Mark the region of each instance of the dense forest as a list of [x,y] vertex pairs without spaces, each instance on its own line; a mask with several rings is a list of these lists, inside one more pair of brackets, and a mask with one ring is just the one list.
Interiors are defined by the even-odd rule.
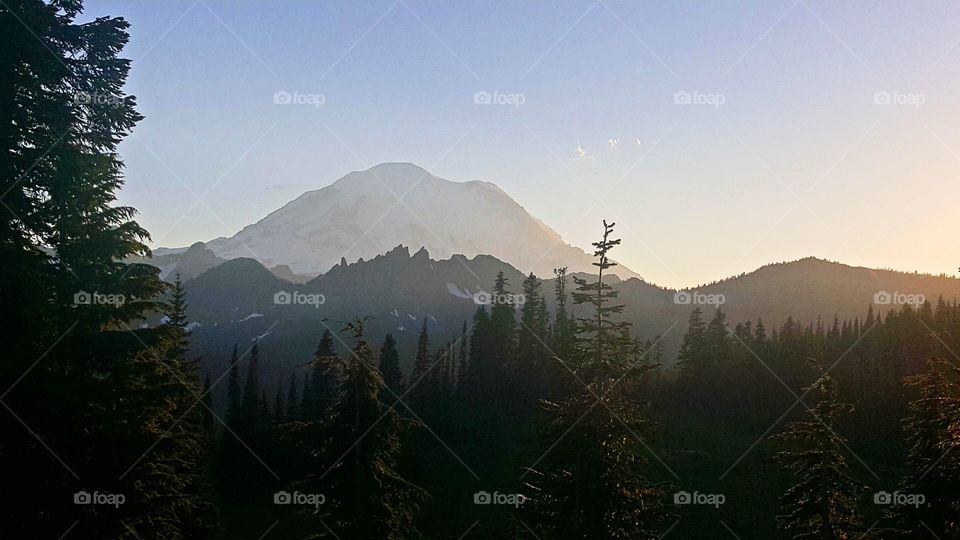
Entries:
[[[135,209],[116,204],[124,170],[116,147],[140,119],[134,98],[122,93],[130,62],[118,56],[129,36],[123,18],[100,18],[80,25],[78,0],[5,0],[0,8],[2,84],[0,88],[0,175],[4,221],[0,241],[3,357],[0,363],[0,474],[8,494],[3,509],[3,538],[544,538],[960,538],[960,458],[954,450],[960,436],[960,305],[942,300],[880,312],[865,304],[864,317],[846,320],[727,321],[722,308],[692,308],[677,362],[664,358],[660,340],[627,323],[617,293],[609,286],[610,254],[621,242],[606,221],[594,246],[595,275],[583,278],[558,267],[551,291],[533,273],[517,284],[500,275],[456,340],[434,340],[428,318],[421,322],[412,371],[405,372],[395,335],[370,335],[363,312],[348,321],[324,321],[316,328],[317,348],[283,385],[265,384],[259,374],[272,360],[260,354],[258,343],[236,343],[226,371],[191,353],[187,295],[179,277],[165,284],[154,266],[129,260],[149,256],[148,233],[134,221]],[[147,327],[141,322],[161,312],[163,323]]]

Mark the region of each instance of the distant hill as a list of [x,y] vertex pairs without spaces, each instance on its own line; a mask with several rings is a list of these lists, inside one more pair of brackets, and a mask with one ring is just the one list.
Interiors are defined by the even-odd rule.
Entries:
[[[407,247],[399,246],[372,259],[349,264],[344,260],[323,275],[301,285],[281,279],[252,259],[238,258],[213,268],[186,283],[190,320],[196,322],[193,338],[194,351],[214,365],[224,366],[233,343],[248,347],[258,336],[267,374],[284,379],[294,367],[308,361],[324,328],[339,329],[339,323],[360,315],[372,317],[367,326],[369,339],[377,345],[388,331],[399,340],[405,368],[409,369],[418,331],[426,318],[433,346],[458,337],[464,320],[469,323],[477,307],[472,296],[480,290],[489,291],[498,271],[504,271],[513,291],[518,291],[524,275],[510,265],[488,255],[433,260],[423,248],[412,254]],[[676,303],[690,298],[692,302],[723,298],[722,308],[731,324],[761,317],[769,328],[781,325],[788,315],[806,324],[822,317],[827,324],[835,315],[842,319],[862,318],[878,293],[905,300],[911,295],[922,295],[934,304],[940,296],[951,302],[960,298],[960,279],[854,267],[813,258],[769,265],[750,273],[695,289],[676,292],[633,278],[622,281],[614,277],[610,282],[620,294],[625,319],[633,323],[636,336],[647,339],[663,333],[668,363],[678,348],[694,303]],[[553,279],[544,281],[543,291],[552,307]],[[873,308],[881,314],[897,306],[881,303]],[[275,294],[288,294],[291,303],[275,303]],[[716,305],[701,305],[706,317],[711,317]],[[586,308],[573,307],[575,314],[585,314]]]

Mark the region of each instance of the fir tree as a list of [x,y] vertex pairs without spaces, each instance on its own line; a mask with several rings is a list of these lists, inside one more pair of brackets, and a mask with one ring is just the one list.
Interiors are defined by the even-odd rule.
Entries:
[[838,419],[852,411],[852,406],[838,402],[836,386],[831,377],[825,374],[803,391],[817,390],[823,395],[814,408],[808,412],[811,419],[791,422],[782,433],[773,438],[795,446],[775,454],[776,459],[790,471],[796,482],[781,498],[783,514],[778,516],[779,525],[797,539],[812,538],[835,540],[850,538],[863,529],[856,501],[863,487],[849,476],[847,462],[842,449],[846,444],[845,439],[835,431]]
[[702,318],[702,310],[698,307],[691,312],[688,322],[688,330],[684,337],[678,358],[678,363],[680,367],[680,375],[681,381],[692,383],[702,381],[708,362],[706,355],[706,327]]
[[475,399],[488,396],[488,390],[492,389],[495,379],[496,373],[489,354],[489,346],[490,318],[485,306],[479,305],[475,311],[469,343],[469,360],[464,378],[463,385],[466,394]]
[[[417,535],[413,520],[426,493],[400,476],[395,467],[401,448],[401,433],[416,424],[401,418],[397,412],[385,406],[380,397],[385,388],[382,376],[374,366],[374,354],[364,339],[364,320],[360,319],[344,325],[344,330],[353,336],[354,347],[333,407],[329,430],[331,437],[326,455],[337,458],[331,467],[320,466],[327,472],[311,474],[300,486],[315,486],[317,492],[329,493],[328,499],[331,503],[329,526],[337,536],[345,538],[382,538],[387,540],[408,538]],[[317,525],[317,534],[327,534],[326,526]]]
[[904,421],[904,430],[908,441],[907,473],[898,491],[906,495],[923,495],[926,503],[919,505],[902,504],[893,508],[891,517],[898,534],[904,537],[924,537],[931,533],[942,538],[960,538],[960,504],[956,499],[956,491],[960,481],[960,456],[957,451],[960,439],[960,370],[943,359],[930,359],[924,373],[908,378],[908,384],[920,391],[920,396],[909,403],[909,415]]
[[396,347],[396,343],[392,334],[388,333],[385,337],[380,350],[379,363],[379,368],[383,376],[385,385],[392,390],[393,393],[399,396],[403,394],[403,388],[402,373],[400,368],[399,353]]
[[636,437],[640,434],[649,434],[649,422],[644,418],[643,407],[631,395],[641,374],[634,362],[635,348],[629,334],[629,324],[611,319],[623,306],[607,305],[618,296],[603,280],[604,272],[616,264],[608,259],[608,252],[621,241],[610,239],[613,225],[605,222],[602,241],[594,243],[598,276],[596,281],[575,278],[578,288],[574,295],[575,304],[591,305],[592,316],[578,319],[578,332],[573,370],[586,387],[556,402],[545,401],[544,406],[550,415],[550,425],[546,439],[557,442],[537,469],[528,471],[530,500],[526,507],[540,534],[550,538],[572,539],[589,538],[658,538],[667,516],[661,504],[663,489],[646,479],[644,449]]
[[[83,3],[72,0],[21,0],[0,4],[0,64],[4,72],[0,86],[0,185],[4,207],[0,235],[0,303],[0,333],[5,349],[0,368],[0,384],[7,413],[0,418],[0,474],[8,491],[17,494],[0,509],[5,537],[59,537],[70,527],[75,537],[110,538],[129,534],[171,539],[184,534],[190,508],[181,505],[170,489],[196,485],[187,461],[169,468],[195,436],[173,425],[187,391],[199,397],[198,380],[184,380],[169,359],[179,356],[176,345],[168,340],[170,328],[136,328],[147,314],[160,311],[159,297],[165,290],[157,269],[141,261],[150,254],[147,232],[134,221],[135,209],[116,204],[116,195],[125,181],[118,146],[141,118],[134,98],[123,93],[131,62],[119,56],[128,40],[128,23],[119,17],[79,17]],[[72,491],[79,477],[124,493],[131,504],[108,514],[50,494]],[[123,301],[84,302],[93,293]],[[172,437],[184,433],[183,446],[167,438],[157,442],[168,429]],[[28,415],[29,430],[11,412]],[[58,462],[53,462],[45,447],[56,448]],[[156,442],[160,451],[143,453]],[[191,494],[182,500],[190,506],[195,502]]]
[[518,388],[522,389],[531,397],[543,397],[545,386],[542,373],[546,363],[547,353],[545,346],[547,338],[546,320],[543,315],[544,308],[540,294],[541,282],[532,272],[522,283],[524,302],[521,307],[520,323],[518,330],[516,358],[518,365]]
[[302,413],[305,417],[316,419],[322,418],[333,400],[333,394],[339,383],[338,358],[335,350],[333,334],[328,327],[323,332],[311,365],[309,391],[309,398],[307,397],[306,388]]
[[516,306],[514,296],[508,289],[509,281],[500,270],[496,278],[491,299],[491,307],[489,327],[489,332],[487,336],[486,353],[491,366],[501,377],[500,385],[495,390],[494,400],[502,404],[504,392],[516,382],[518,374],[518,368],[514,357],[516,337]]
[[413,369],[409,382],[410,386],[415,385],[412,390],[414,401],[425,402],[429,396],[430,385],[430,381],[424,380],[427,376],[431,368],[431,364],[429,338],[427,322],[427,318],[424,318],[421,330],[418,339],[415,359]]

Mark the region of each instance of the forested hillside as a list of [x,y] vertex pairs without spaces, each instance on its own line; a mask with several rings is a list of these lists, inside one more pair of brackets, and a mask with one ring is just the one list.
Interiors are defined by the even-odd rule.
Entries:
[[696,289],[676,291],[615,275],[621,239],[613,221],[596,223],[588,273],[555,268],[551,275],[526,274],[488,254],[436,260],[401,246],[368,260],[339,264],[305,283],[287,267],[268,269],[252,257],[223,260],[196,244],[183,258],[153,259],[135,209],[116,200],[125,180],[119,145],[143,118],[124,89],[131,62],[121,56],[130,26],[118,16],[82,20],[79,0],[1,0],[0,5],[0,141],[0,199],[5,212],[0,233],[0,342],[0,478],[8,495],[0,510],[0,538],[181,539],[262,538],[409,539],[553,539],[770,538],[819,539],[960,538],[960,279],[853,267],[811,258],[772,266]]

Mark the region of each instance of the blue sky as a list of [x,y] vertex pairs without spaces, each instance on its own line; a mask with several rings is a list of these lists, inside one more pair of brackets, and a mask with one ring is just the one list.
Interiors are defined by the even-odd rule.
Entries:
[[[129,179],[120,200],[137,207],[157,246],[179,246],[232,234],[305,191],[323,187],[350,171],[387,161],[411,161],[449,180],[491,180],[575,245],[585,247],[599,234],[601,218],[616,220],[624,242],[617,258],[651,281],[670,286],[689,286],[749,270],[766,263],[811,255],[861,265],[954,274],[960,250],[954,208],[960,194],[960,4],[949,2],[827,2],[823,1],[715,2],[325,2],[233,2],[206,0],[152,2],[88,1],[85,16],[122,15],[133,25],[125,56],[134,60],[128,87],[146,118],[121,148]],[[324,95],[322,106],[273,104],[277,91]],[[474,104],[477,91],[522,96],[520,106]],[[594,158],[574,160],[578,144]]]

